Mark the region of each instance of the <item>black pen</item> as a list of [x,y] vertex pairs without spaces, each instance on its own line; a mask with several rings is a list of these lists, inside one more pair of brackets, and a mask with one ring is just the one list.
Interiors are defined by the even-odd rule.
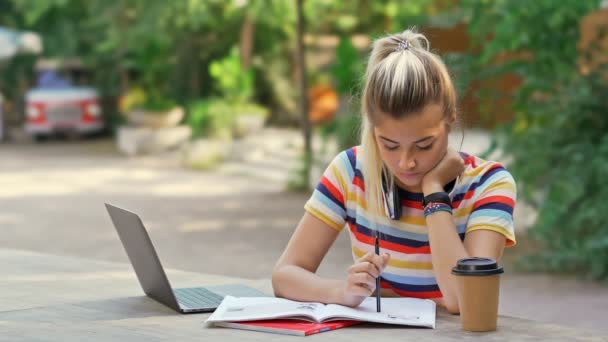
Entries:
[[[381,312],[381,308],[380,299],[381,297],[380,292],[381,294],[380,287],[380,273],[376,279],[376,294],[377,308],[377,312]],[[379,232],[380,231],[376,230],[375,243],[375,254],[379,256]]]

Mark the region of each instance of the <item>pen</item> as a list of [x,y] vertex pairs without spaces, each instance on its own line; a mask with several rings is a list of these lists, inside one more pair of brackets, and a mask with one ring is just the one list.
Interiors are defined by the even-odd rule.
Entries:
[[[380,295],[380,274],[376,279],[376,296],[377,308],[377,312],[381,312]],[[377,229],[375,233],[376,234],[375,239],[375,254],[379,256],[379,232]]]

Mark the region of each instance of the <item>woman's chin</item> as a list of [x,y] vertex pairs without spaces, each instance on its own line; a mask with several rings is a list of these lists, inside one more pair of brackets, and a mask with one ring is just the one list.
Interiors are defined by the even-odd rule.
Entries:
[[421,177],[414,177],[398,176],[397,178],[396,176],[397,183],[401,188],[411,192],[421,192]]

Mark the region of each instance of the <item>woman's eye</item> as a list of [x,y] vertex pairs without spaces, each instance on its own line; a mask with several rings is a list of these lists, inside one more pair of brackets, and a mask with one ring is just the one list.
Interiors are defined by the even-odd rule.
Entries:
[[385,144],[384,148],[389,151],[392,151],[397,150],[399,146],[386,146]]
[[430,144],[426,146],[419,146],[417,147],[421,150],[430,150],[432,148],[433,144]]

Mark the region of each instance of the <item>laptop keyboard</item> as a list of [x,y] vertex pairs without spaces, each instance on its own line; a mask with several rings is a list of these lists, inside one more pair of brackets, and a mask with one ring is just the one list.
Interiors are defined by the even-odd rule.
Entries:
[[223,299],[223,297],[204,288],[180,288],[174,290],[175,295],[179,303],[193,309],[206,308],[217,308]]

